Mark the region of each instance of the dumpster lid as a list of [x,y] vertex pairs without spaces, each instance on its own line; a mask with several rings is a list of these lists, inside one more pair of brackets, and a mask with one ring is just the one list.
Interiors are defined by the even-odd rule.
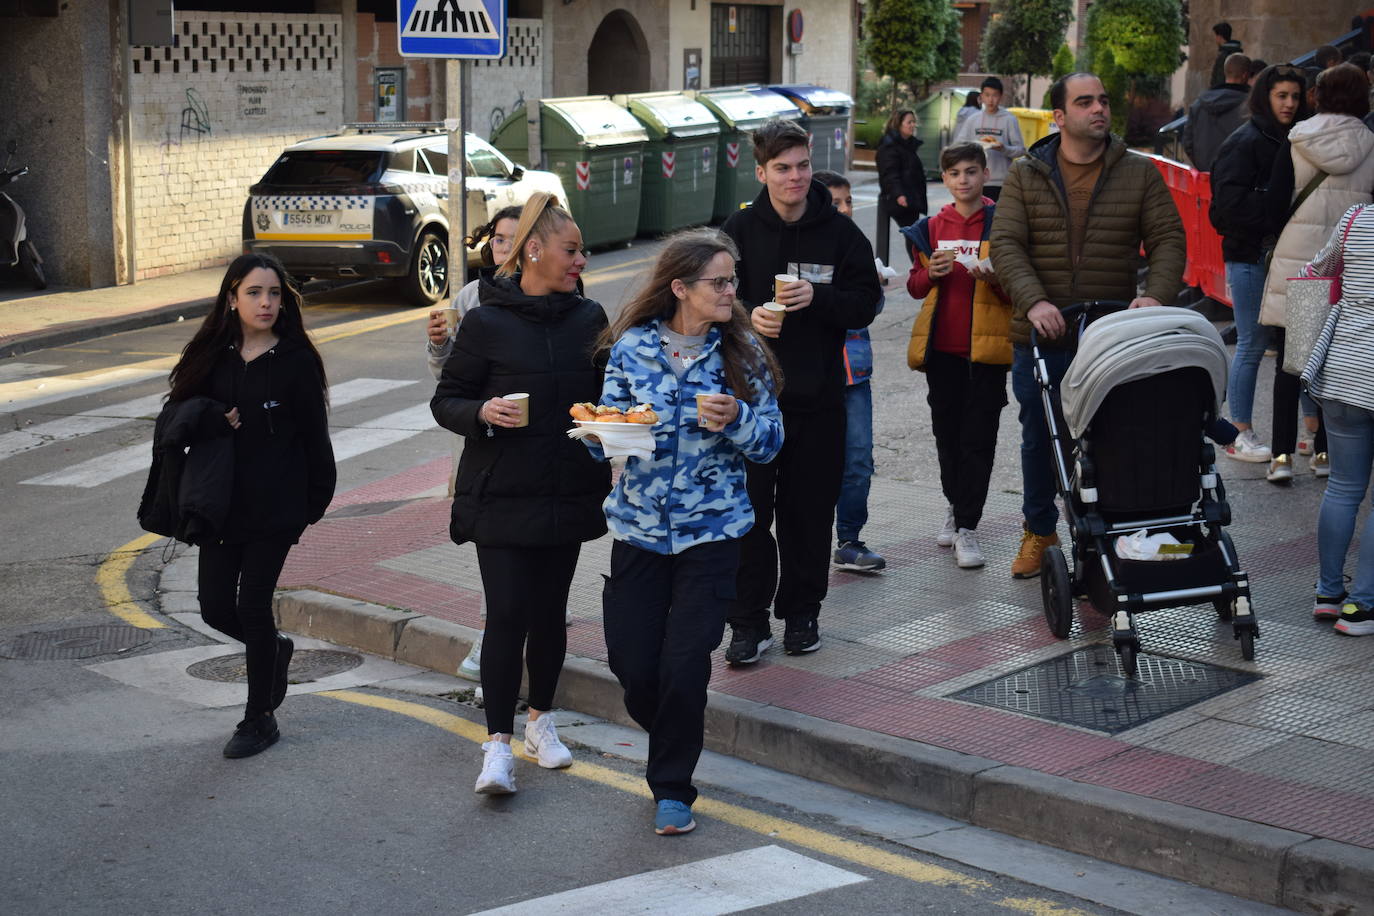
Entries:
[[752,128],[775,116],[794,117],[800,114],[799,110],[784,97],[768,90],[751,87],[737,87],[720,89],[702,90],[695,93],[696,98],[712,110],[729,126]]
[[589,96],[583,97],[543,100],[540,105],[558,116],[589,145],[610,145],[618,143],[645,142],[649,138],[643,126],[623,107],[615,103],[607,96]]
[[810,84],[792,84],[790,85],[773,85],[771,89],[790,98],[802,101],[813,108],[853,108],[854,100],[844,92]]
[[663,92],[614,95],[613,100],[618,104],[625,106],[654,132],[677,137],[688,137],[719,133],[720,126],[709,108],[697,101],[679,92]]

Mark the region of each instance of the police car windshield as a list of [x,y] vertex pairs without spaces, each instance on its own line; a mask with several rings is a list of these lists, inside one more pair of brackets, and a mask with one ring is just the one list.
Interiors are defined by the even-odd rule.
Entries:
[[264,182],[272,185],[321,186],[362,184],[373,180],[380,172],[384,155],[382,151],[298,151],[284,154],[265,177]]

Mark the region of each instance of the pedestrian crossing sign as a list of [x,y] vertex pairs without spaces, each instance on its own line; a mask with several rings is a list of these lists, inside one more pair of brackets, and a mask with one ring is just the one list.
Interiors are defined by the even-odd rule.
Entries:
[[397,0],[399,52],[404,57],[452,58],[463,59],[499,59],[506,54],[507,0]]

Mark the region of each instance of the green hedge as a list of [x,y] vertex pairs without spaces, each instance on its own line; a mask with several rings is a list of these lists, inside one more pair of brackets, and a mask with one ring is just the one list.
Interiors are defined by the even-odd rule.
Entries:
[[854,129],[854,139],[857,147],[872,149],[876,149],[878,144],[881,139],[885,122],[885,116],[874,115],[864,119],[856,119]]

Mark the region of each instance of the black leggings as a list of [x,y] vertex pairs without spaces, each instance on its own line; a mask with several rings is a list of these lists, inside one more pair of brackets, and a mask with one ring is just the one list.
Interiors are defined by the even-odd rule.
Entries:
[[[1299,376],[1284,371],[1283,364],[1285,354],[1286,334],[1284,328],[1274,328],[1271,338],[1277,350],[1273,388],[1273,413],[1271,435],[1271,452],[1274,457],[1284,454],[1291,455],[1295,452],[1298,435],[1298,414],[1300,410],[1301,381]],[[1314,435],[1314,453],[1327,452],[1327,439],[1325,426],[1319,409],[1318,414],[1318,428]]]
[[529,676],[529,706],[542,712],[551,709],[566,650],[565,617],[570,586],[580,550],[580,543],[547,547],[477,547],[477,556],[486,599],[486,621],[482,647],[481,678],[488,734],[511,734],[521,678],[521,655],[523,651]]
[[202,617],[209,626],[244,644],[247,664],[248,694],[245,715],[248,719],[271,711],[274,674],[278,641],[272,606],[272,596],[289,550],[297,539],[288,537],[231,544],[205,544],[200,547],[198,575],[198,597]]

